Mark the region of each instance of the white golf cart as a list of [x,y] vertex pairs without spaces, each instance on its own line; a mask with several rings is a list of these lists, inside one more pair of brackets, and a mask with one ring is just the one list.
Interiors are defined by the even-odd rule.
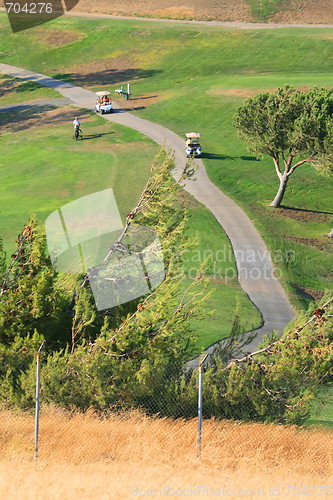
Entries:
[[113,111],[112,100],[111,102],[110,92],[106,91],[98,91],[100,92],[96,92],[97,98],[97,100],[95,108],[96,112],[101,114],[108,113],[112,113]]
[[200,135],[201,134],[192,132],[190,133],[186,133],[186,149],[185,149],[187,158],[188,157],[196,157],[201,156],[202,152],[200,144]]

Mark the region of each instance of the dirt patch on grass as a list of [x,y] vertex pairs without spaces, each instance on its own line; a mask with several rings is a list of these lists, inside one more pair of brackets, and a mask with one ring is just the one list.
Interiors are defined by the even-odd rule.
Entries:
[[180,203],[188,209],[192,209],[199,208],[202,206],[195,198],[186,191],[182,189],[177,195],[177,197]]
[[10,77],[0,77],[0,98],[8,95],[12,93],[16,90],[20,83],[17,79]]
[[270,21],[282,23],[292,23],[327,24],[333,24],[333,4],[332,0],[293,0],[291,1],[285,2],[285,5],[275,15],[271,17]]
[[302,222],[316,222],[320,223],[324,222],[328,222],[332,219],[332,214],[314,211],[302,209],[298,209],[287,207],[282,207],[280,208],[271,210],[270,214],[290,218]]
[[81,65],[75,66],[69,69],[70,72],[81,74],[83,75],[92,73],[93,72],[100,73],[106,70],[126,71],[129,69],[133,69],[133,65],[130,60],[130,59],[123,56],[119,57],[100,60],[91,62]]
[[46,45],[53,47],[60,47],[74,42],[80,39],[80,35],[76,33],[67,31],[39,30],[36,34],[37,39]]
[[[258,90],[242,89],[237,89],[233,88],[235,89],[212,89],[208,91],[207,90],[207,94],[215,96],[223,96],[238,97],[242,97],[247,98],[252,97],[258,93],[259,92]],[[272,89],[269,91],[273,91]]]
[[[250,89],[243,88],[241,89],[234,88],[230,89],[211,89],[207,91],[207,94],[215,96],[225,96],[236,97],[249,98],[254,96],[261,92],[267,92],[272,93],[278,90],[278,86],[274,88]],[[308,91],[310,87],[294,87],[299,90],[304,92]]]
[[291,236],[286,236],[286,238],[295,242],[303,244],[319,249],[320,251],[327,252],[327,253],[332,252],[333,248],[333,242],[330,238],[326,237],[318,238],[307,238]]
[[269,207],[265,208],[259,205],[254,204],[250,206],[256,211],[268,216],[289,218],[300,222],[309,223],[318,223],[329,222],[332,218],[332,214],[324,212],[308,210],[304,209],[298,209],[290,207],[286,207],[274,208]]
[[[332,214],[313,211],[309,210],[289,208],[267,209],[253,204],[252,207],[256,211],[269,216],[288,218],[304,223],[318,223],[329,222],[332,218]],[[333,248],[333,240],[323,235],[322,237],[314,238],[310,238],[294,236],[284,236],[289,240],[309,246],[313,247],[326,253],[332,252]]]
[[87,121],[91,118],[91,114],[83,110],[77,111],[68,107],[56,108],[55,106],[44,105],[36,107],[21,107],[15,111],[1,113],[0,118],[0,134],[16,132],[34,127],[38,127],[66,125],[68,129],[68,134],[70,135],[72,131],[72,123],[75,115],[79,116],[81,120]]

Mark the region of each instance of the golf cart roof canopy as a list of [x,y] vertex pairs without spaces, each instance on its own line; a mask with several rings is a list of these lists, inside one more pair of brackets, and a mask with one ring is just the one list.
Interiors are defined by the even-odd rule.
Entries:
[[192,132],[190,133],[186,133],[186,137],[189,139],[196,139],[200,138],[200,133],[196,133]]
[[101,97],[104,96],[110,95],[110,92],[106,91],[100,91],[95,93],[96,95]]

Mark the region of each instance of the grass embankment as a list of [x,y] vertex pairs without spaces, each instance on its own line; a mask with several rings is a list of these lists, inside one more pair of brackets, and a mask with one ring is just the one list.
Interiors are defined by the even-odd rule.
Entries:
[[[149,22],[92,20],[66,18],[24,34],[24,47],[18,47],[18,35],[11,35],[4,28],[1,40],[2,60],[72,81],[79,85],[94,89],[102,87],[113,88],[128,82],[132,83],[133,100],[129,102],[136,113],[165,125],[182,135],[188,130],[199,130],[202,135],[202,144],[205,154],[204,161],[211,179],[242,206],[254,221],[270,247],[277,266],[281,267],[284,273],[284,281],[296,306],[305,307],[312,299],[321,295],[325,288],[332,288],[331,243],[325,236],[332,226],[331,192],[333,185],[332,179],[325,179],[308,167],[301,167],[291,178],[284,204],[289,209],[273,210],[268,206],[278,187],[277,178],[270,159],[266,158],[258,161],[248,152],[245,144],[239,140],[232,126],[232,117],[237,107],[248,97],[263,89],[274,89],[287,83],[302,88],[314,86],[330,86],[333,63],[330,55],[332,48],[331,31],[322,29],[244,30],[231,30],[195,25],[167,25]],[[63,36],[63,45],[52,43],[52,39],[58,41]]]
[[250,5],[253,17],[254,20],[264,22],[268,21],[273,15],[282,11],[284,7],[288,7],[288,0],[247,0],[247,3]]
[[[18,499],[23,498],[77,498],[81,500],[94,498],[119,499],[154,496],[151,491],[164,488],[172,498],[191,495],[179,492],[191,488],[195,491],[202,486],[200,496],[205,497],[211,496],[248,497],[296,496],[300,495],[325,496],[332,494],[333,472],[331,460],[333,449],[331,434],[322,430],[304,431],[295,428],[251,423],[247,424],[222,421],[203,421],[202,459],[198,462],[196,455],[197,420],[152,419],[138,414],[115,416],[101,420],[91,415],[75,415],[70,418],[60,411],[44,410],[41,415],[40,429],[39,458],[37,464],[33,464],[33,416],[14,414],[8,411],[1,412],[0,449],[0,490],[2,498]],[[171,489],[179,493],[171,494]]]

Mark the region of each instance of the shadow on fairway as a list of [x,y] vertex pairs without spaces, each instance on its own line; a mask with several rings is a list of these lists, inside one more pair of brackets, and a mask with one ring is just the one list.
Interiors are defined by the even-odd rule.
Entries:
[[[254,161],[258,162],[261,161],[261,160],[253,156],[240,156],[239,158],[245,161]],[[234,157],[235,159],[238,157]]]
[[121,108],[117,108],[113,110],[113,114],[130,112],[136,110],[140,110],[145,109],[145,106],[141,106],[139,107]]
[[147,96],[131,97],[131,101],[142,100],[150,99],[160,97],[157,95],[151,95]]
[[229,159],[233,159],[235,158],[230,156],[224,155],[211,153],[203,152],[200,158],[205,159],[223,160]]
[[123,82],[127,82],[135,80],[149,78],[157,74],[162,72],[162,70],[146,70],[139,68],[133,68],[121,71],[113,68],[100,71],[91,71],[87,74],[81,73],[61,73],[53,75],[53,78],[75,84],[78,86],[101,86],[117,84]]
[[87,135],[83,134],[83,140],[87,140],[100,138],[107,135],[114,134],[114,132],[109,132],[105,133],[91,134]]
[[202,152],[201,158],[205,159],[224,160],[238,160],[240,159],[244,161],[261,161],[255,157],[249,156],[239,156],[241,157],[235,156],[231,156],[227,155],[210,153],[206,152]]
[[298,212],[302,212],[312,214],[310,213],[316,214],[333,215],[333,212],[324,211],[312,210],[299,208],[295,207],[291,207],[284,205],[280,205],[279,209],[280,208],[287,210]]
[[[75,113],[71,110],[66,110],[53,105],[41,105],[25,106],[19,105],[14,108],[3,111],[0,112],[0,130],[15,132],[27,129],[36,126],[50,126],[64,125],[71,128]],[[84,120],[90,118],[90,114],[87,112],[80,111],[80,118]]]
[[33,91],[37,89],[44,88],[40,84],[33,82],[28,81],[22,83],[15,78],[10,76],[6,76],[2,79],[1,86],[1,91],[0,93],[1,97],[11,93],[15,91],[19,93],[25,92],[29,92]]

